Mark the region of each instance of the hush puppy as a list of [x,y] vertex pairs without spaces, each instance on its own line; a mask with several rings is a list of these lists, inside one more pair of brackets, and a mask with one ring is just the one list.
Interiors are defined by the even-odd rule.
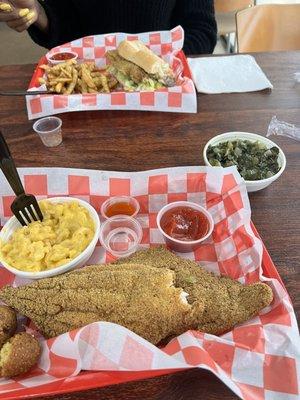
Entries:
[[15,335],[8,340],[3,346],[0,351],[0,377],[4,377],[9,378],[28,372],[37,362],[41,354],[41,348],[38,340],[28,333],[23,332]]

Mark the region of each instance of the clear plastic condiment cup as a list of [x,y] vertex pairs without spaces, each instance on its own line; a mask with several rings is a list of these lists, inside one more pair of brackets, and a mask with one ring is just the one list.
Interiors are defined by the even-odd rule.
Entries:
[[[49,64],[55,65],[64,63],[71,60],[75,60],[75,62],[78,58],[78,53],[71,51],[60,51],[51,54],[47,54],[46,57],[48,61]],[[64,55],[68,55],[67,59],[63,57],[62,59],[55,59],[56,56],[60,56],[59,55],[63,56]]]
[[[163,207],[159,212],[156,220],[158,228],[164,239],[168,247],[173,250],[180,253],[186,253],[194,251],[199,248],[202,242],[208,238],[212,234],[214,227],[214,222],[212,217],[210,213],[203,207],[195,203],[187,201],[178,201],[176,202],[170,203]],[[168,235],[162,228],[161,224],[161,220],[165,213],[177,207],[186,207],[191,208],[202,213],[207,219],[209,227],[207,234],[199,239],[195,240],[188,241],[184,241],[176,239]]]
[[142,228],[139,222],[135,219],[129,216],[122,215],[118,215],[110,218],[105,221],[102,225],[100,231],[100,241],[104,248],[110,253],[114,256],[119,257],[126,257],[133,253],[137,250],[142,238],[143,233]]
[[102,204],[101,209],[100,211],[102,216],[106,219],[110,218],[111,217],[115,215],[107,215],[107,211],[113,206],[116,206],[116,210],[118,209],[117,205],[120,204],[129,204],[127,205],[135,211],[133,213],[129,215],[119,211],[117,215],[128,215],[134,218],[138,214],[140,210],[140,206],[138,201],[133,197],[129,196],[116,196],[108,199]]
[[60,145],[62,142],[62,130],[61,132],[62,120],[57,117],[52,116],[50,117],[46,117],[38,120],[34,123],[33,127],[34,131],[38,134],[44,145],[48,147],[54,147]]

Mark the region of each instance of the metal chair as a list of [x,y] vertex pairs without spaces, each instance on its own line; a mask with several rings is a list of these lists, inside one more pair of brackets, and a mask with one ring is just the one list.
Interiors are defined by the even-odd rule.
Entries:
[[227,46],[227,50],[229,53],[231,49],[230,36],[231,34],[236,32],[236,25],[235,16],[236,12],[243,9],[248,7],[253,6],[254,2],[253,0],[214,0],[215,11],[217,24],[218,28],[218,36],[226,38]]
[[236,16],[237,36],[238,52],[253,52],[276,51],[300,50],[300,4],[267,4],[265,5],[258,5],[254,7],[237,12]]

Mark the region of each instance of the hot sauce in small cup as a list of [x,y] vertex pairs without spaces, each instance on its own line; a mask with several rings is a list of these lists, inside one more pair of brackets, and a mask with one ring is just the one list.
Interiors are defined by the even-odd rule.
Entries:
[[179,206],[166,211],[162,218],[161,217],[160,225],[163,231],[169,236],[174,239],[182,241],[195,241],[200,239],[206,236],[210,228],[210,224],[208,219],[205,214],[198,210],[188,207]]
[[117,215],[125,215],[133,217],[136,217],[140,209],[140,206],[138,202],[134,197],[126,196],[115,196],[108,199],[102,204],[101,209],[101,215],[106,219],[110,218]]
[[107,207],[106,211],[105,212],[107,217],[110,217],[118,215],[126,215],[131,216],[136,212],[136,208],[131,204],[128,202],[121,202],[117,203],[114,203]]

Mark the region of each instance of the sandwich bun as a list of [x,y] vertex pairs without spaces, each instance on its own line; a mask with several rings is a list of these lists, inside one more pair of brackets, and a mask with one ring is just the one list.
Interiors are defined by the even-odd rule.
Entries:
[[162,79],[168,75],[172,75],[173,73],[168,63],[159,57],[144,45],[141,41],[137,40],[132,41],[124,40],[119,45],[117,49],[119,55],[125,59],[137,65],[149,74],[156,76]]

